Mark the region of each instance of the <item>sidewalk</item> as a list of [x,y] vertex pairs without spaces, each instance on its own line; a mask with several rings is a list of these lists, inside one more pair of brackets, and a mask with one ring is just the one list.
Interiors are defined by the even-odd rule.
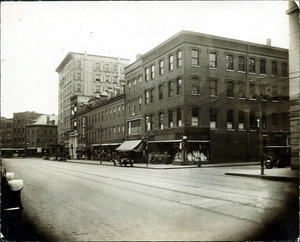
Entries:
[[[136,163],[134,164],[133,168],[156,169],[185,169],[196,168],[200,169],[205,168],[212,168],[223,167],[232,168],[232,172],[225,172],[225,175],[240,176],[255,178],[265,179],[279,181],[294,181],[299,182],[299,170],[291,170],[291,167],[283,168],[264,169],[264,173],[265,174],[261,175],[261,171],[260,162],[259,161],[255,162],[242,162],[228,163],[206,164],[202,164],[200,168],[196,165],[183,165],[161,164],[156,164]],[[114,166],[113,162],[108,161],[104,161],[100,164],[100,160],[77,160],[69,160],[66,162],[72,162],[76,163],[89,164],[99,165]],[[253,166],[253,169],[243,169],[243,166]]]

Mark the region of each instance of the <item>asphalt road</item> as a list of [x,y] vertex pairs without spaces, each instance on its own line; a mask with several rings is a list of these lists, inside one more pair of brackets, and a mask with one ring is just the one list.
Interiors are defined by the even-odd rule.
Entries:
[[15,178],[23,178],[25,186],[22,192],[23,212],[24,219],[31,225],[32,231],[31,239],[53,241],[71,240],[76,241],[135,241],[140,240],[189,241],[193,240],[210,241],[229,241],[294,239],[298,237],[298,184],[292,182],[269,181],[252,178],[225,176],[230,168],[206,168],[154,170],[131,167],[119,167],[52,161],[37,159],[4,159],[3,162],[7,170],[15,173]]

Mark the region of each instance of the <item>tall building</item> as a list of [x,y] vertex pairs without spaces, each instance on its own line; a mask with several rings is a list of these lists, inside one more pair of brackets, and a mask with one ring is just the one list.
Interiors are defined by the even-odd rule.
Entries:
[[270,40],[264,45],[187,31],[182,31],[172,37],[140,57],[137,61],[125,68],[126,82],[125,92],[126,96],[125,104],[126,110],[126,139],[143,139],[147,141],[147,149],[150,159],[168,159],[164,162],[192,162],[200,159],[207,159],[214,162],[256,160],[262,155],[262,147],[267,144],[280,145],[286,144],[289,137],[288,106],[289,83],[288,78],[288,50],[271,46]]
[[74,131],[72,129],[74,114],[74,100],[72,101],[73,96],[79,97],[79,101],[86,98],[93,97],[112,97],[121,93],[122,91],[121,86],[125,76],[124,73],[124,68],[129,64],[129,60],[117,57],[112,57],[92,55],[85,53],[77,53],[69,52],[57,68],[56,71],[59,75],[59,81],[58,126],[58,142],[66,147],[66,149],[69,149],[75,145],[75,141],[72,137],[70,141],[70,133]]
[[291,163],[292,169],[299,169],[299,158],[300,136],[300,124],[299,120],[300,112],[300,97],[299,93],[300,85],[299,87],[300,79],[300,73],[299,69],[300,63],[300,43],[299,38],[300,34],[299,9],[295,1],[289,1],[289,9],[286,11],[289,16],[289,78],[290,88],[289,86],[290,94],[290,115],[291,137]]

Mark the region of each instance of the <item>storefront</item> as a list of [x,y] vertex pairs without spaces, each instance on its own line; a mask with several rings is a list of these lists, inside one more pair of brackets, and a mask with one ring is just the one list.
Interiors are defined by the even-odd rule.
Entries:
[[110,161],[116,158],[116,149],[122,144],[120,143],[107,143],[105,144],[92,144],[91,147],[91,159],[95,160],[106,161]]
[[191,140],[183,139],[181,140],[168,140],[152,141],[148,141],[147,145],[148,157],[148,164],[178,164],[182,165],[187,164],[197,164],[201,161],[202,162],[209,162],[209,148],[210,140]]

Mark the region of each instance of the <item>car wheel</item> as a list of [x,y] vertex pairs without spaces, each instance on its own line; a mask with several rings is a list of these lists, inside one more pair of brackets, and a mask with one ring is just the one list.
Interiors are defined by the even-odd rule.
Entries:
[[265,159],[265,165],[267,169],[272,169],[273,167],[273,157],[271,156],[267,156]]

